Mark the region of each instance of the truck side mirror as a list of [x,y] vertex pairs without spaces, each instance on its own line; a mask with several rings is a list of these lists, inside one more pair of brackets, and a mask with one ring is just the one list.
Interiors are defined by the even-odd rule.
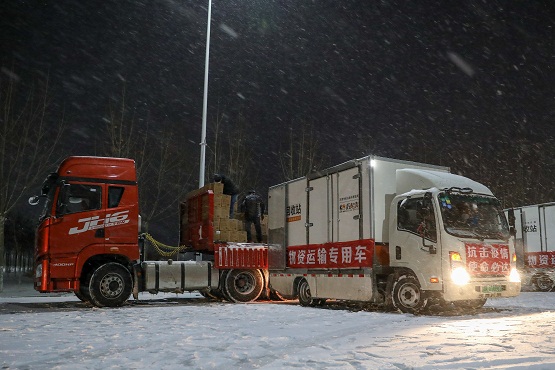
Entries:
[[514,209],[509,209],[508,212],[508,216],[509,232],[511,236],[516,237],[516,221],[515,216]]
[[508,212],[508,222],[510,227],[513,228],[515,227],[515,218],[514,209],[509,209]]
[[35,195],[36,196],[31,196],[28,200],[28,202],[30,205],[35,206],[39,204],[39,201],[40,197]]
[[66,211],[69,193],[70,184],[64,183],[63,183],[60,189],[58,198],[58,202],[56,210],[56,217],[60,217],[64,215]]
[[516,237],[516,228],[514,226],[510,226],[512,227],[509,227],[509,232],[512,237]]

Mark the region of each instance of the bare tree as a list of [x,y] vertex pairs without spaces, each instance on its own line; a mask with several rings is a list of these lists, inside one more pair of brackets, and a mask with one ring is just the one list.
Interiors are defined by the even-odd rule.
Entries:
[[56,145],[59,141],[64,128],[63,118],[53,123],[49,103],[48,79],[37,86],[26,88],[20,86],[14,74],[11,72],[0,75],[0,176],[1,180],[0,185],[0,291],[3,290],[5,263],[4,226],[8,213],[13,210],[27,192],[30,186],[34,185],[45,173],[46,169],[54,163],[53,156]]
[[296,127],[300,127],[300,131],[296,131],[291,127],[288,145],[285,151],[280,152],[280,167],[284,177],[288,180],[294,179],[306,175],[312,171],[320,169],[325,160],[322,155],[313,125],[303,122]]
[[151,131],[148,118],[141,125],[137,124],[135,110],[128,106],[125,85],[120,99],[112,99],[109,108],[109,117],[105,119],[106,123],[107,144],[103,151],[104,155],[136,159],[136,163],[139,186],[139,200],[144,230],[148,231],[149,225],[153,220],[159,222],[176,215],[179,201],[184,195],[192,172],[190,166],[191,161],[186,161],[184,156],[180,155],[178,138],[171,133],[156,133]]
[[251,128],[243,115],[239,114],[233,124],[225,125],[225,115],[221,114],[214,124],[212,145],[210,147],[212,158],[208,166],[210,174],[221,172],[232,179],[237,186],[241,189],[246,189],[246,187],[256,187],[258,177],[257,166],[257,159],[253,149]]

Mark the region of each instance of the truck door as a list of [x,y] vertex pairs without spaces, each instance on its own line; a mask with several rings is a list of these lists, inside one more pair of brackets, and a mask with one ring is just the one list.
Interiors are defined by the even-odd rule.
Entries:
[[137,186],[108,184],[105,191],[106,217],[104,224],[104,228],[106,248],[112,252],[118,251],[118,248],[125,245],[134,246],[137,244],[137,235],[139,231],[138,218],[138,201]]
[[322,178],[313,179],[309,181],[309,187],[308,214],[307,221],[309,236],[307,244],[323,244],[331,241],[332,229],[331,225],[332,225],[331,219],[332,211],[331,193],[329,177],[320,177]]
[[396,213],[396,225],[391,225],[390,246],[390,260],[392,266],[410,268],[417,276],[424,290],[438,290],[442,288],[440,283],[430,284],[430,278],[438,278],[442,277],[441,256],[441,248],[437,248],[438,242],[437,214],[432,199],[421,196],[400,199],[395,206],[396,210],[391,211]]
[[74,272],[76,259],[80,251],[89,246],[94,245],[104,247],[104,226],[105,211],[102,205],[102,186],[94,183],[76,182],[62,184],[58,191],[55,213],[55,218],[52,223],[50,230],[51,278],[72,278]]
[[361,232],[360,205],[361,203],[359,177],[360,179],[359,167],[355,167],[337,173],[333,175],[333,186],[332,186],[334,210],[334,219],[332,223],[333,227],[333,241],[337,242],[357,240],[362,237]]

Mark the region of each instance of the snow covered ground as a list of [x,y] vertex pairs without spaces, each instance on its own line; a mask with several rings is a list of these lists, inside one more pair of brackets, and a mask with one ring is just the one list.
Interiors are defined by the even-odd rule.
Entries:
[[0,297],[0,366],[4,369],[240,369],[262,368],[267,369],[555,369],[555,293],[524,292],[517,298],[490,300],[480,312],[471,314],[417,316],[405,314],[350,310],[300,307],[296,302],[240,304],[209,302],[197,294],[177,295],[142,295],[140,303],[133,303],[117,309],[98,309],[80,302],[72,295],[37,295],[28,284],[8,285]]

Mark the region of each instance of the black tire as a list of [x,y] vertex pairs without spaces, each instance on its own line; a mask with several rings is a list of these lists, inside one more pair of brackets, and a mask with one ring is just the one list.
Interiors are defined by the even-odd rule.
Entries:
[[555,283],[548,275],[541,273],[533,276],[531,280],[534,290],[542,292],[548,292],[552,291],[555,286]]
[[226,293],[226,297],[232,301],[238,303],[245,303],[255,301],[262,293],[264,286],[264,279],[260,270],[256,269],[250,270],[230,270],[225,278],[224,288]]
[[414,275],[406,275],[398,276],[393,285],[392,299],[394,307],[404,313],[417,314],[426,308],[427,302],[428,300],[421,288],[417,278]]
[[85,290],[82,286],[79,291],[74,291],[75,296],[80,300],[83,302],[87,303],[91,301],[90,296],[88,293],[88,289],[85,294]]
[[299,281],[297,288],[299,302],[302,306],[309,307],[321,306],[325,304],[326,299],[319,299],[313,298],[311,294],[310,287],[306,279],[303,279]]
[[131,294],[132,290],[132,279],[130,271],[119,263],[112,262],[103,265],[96,269],[92,275],[89,287],[91,302],[98,307],[116,307],[121,306],[127,301]]
[[482,298],[480,299],[467,300],[459,301],[452,301],[453,305],[457,308],[464,309],[479,309],[483,307],[487,301],[487,298]]
[[91,302],[90,292],[89,287],[91,277],[91,273],[87,273],[87,276],[83,279],[81,279],[80,283],[80,287],[79,291],[74,292],[77,298],[86,303]]

